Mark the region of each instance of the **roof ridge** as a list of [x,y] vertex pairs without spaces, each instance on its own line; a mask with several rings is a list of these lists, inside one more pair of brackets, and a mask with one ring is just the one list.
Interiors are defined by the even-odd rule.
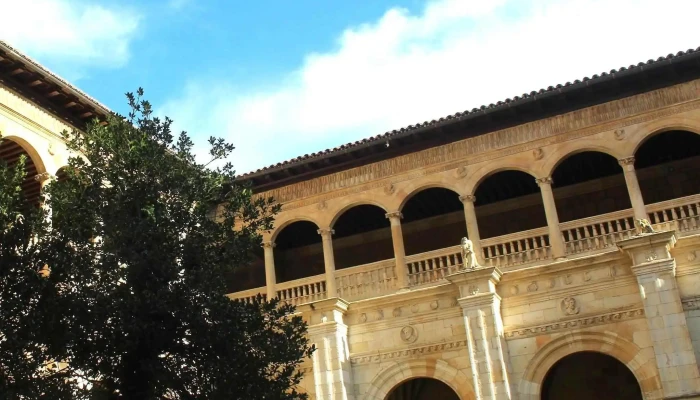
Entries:
[[690,49],[673,54],[673,53],[643,62],[612,70],[573,81],[573,83],[569,81],[564,84],[558,84],[527,93],[490,104],[459,112],[435,119],[418,123],[352,142],[346,143],[335,147],[304,155],[254,170],[238,176],[238,178],[249,178],[257,174],[267,172],[276,168],[295,165],[302,162],[306,162],[342,151],[346,151],[353,148],[382,140],[386,140],[398,135],[411,133],[424,129],[458,121],[479,113],[485,113],[503,107],[508,107],[517,102],[534,100],[539,96],[559,91],[574,86],[587,85],[594,81],[606,80],[626,71],[642,69],[648,66],[653,65],[689,54],[700,52],[700,46],[696,49]]

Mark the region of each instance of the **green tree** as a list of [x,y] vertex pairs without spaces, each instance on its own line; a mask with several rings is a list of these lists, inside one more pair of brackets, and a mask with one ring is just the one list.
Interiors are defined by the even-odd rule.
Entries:
[[0,159],[0,399],[68,398],[71,389],[66,383],[66,372],[56,368],[51,357],[63,351],[48,337],[56,326],[52,317],[52,300],[55,296],[55,288],[48,284],[43,273],[45,271],[40,249],[36,244],[36,237],[45,235],[48,227],[44,210],[28,204],[23,197],[21,186],[26,176],[25,170],[26,158],[22,155],[14,165],[9,165]]
[[208,165],[226,158],[234,147],[221,139],[209,139],[211,162],[203,165],[195,159],[192,140],[184,132],[176,138],[171,134],[171,120],[153,117],[151,105],[142,99],[143,92],[140,88],[136,95],[127,94],[131,111],[127,117],[110,115],[106,124],[91,123],[85,131],[64,133],[69,149],[82,156],[70,158],[65,180],[51,182],[46,190],[53,229],[42,230],[34,245],[40,262],[50,266],[50,274],[38,282],[52,289],[50,315],[41,328],[51,330],[48,360],[61,359],[61,371],[74,399],[288,399],[305,398],[293,389],[302,377],[296,367],[314,351],[306,338],[306,325],[290,305],[259,299],[249,303],[227,299],[224,275],[248,262],[252,250],[260,245],[262,232],[270,229],[278,206],[270,199],[255,199],[249,186],[236,180],[231,163],[212,169]]

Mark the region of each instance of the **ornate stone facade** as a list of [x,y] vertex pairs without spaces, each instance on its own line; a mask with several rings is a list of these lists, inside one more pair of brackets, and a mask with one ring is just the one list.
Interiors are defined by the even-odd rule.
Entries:
[[[700,168],[700,153],[687,145],[685,156],[654,158],[654,154],[674,150],[660,145],[644,148],[653,138],[685,132],[700,138],[700,80],[693,80],[380,161],[259,193],[277,198],[283,205],[273,231],[265,233],[259,264],[249,275],[265,275],[263,283],[234,291],[229,297],[244,299],[260,294],[294,303],[310,326],[309,339],[318,346],[315,356],[304,363],[302,389],[315,399],[389,399],[397,388],[416,378],[438,380],[459,399],[545,399],[562,360],[589,352],[605,354],[626,368],[644,399],[700,398],[700,279],[700,195],[696,171]],[[34,162],[39,180],[57,173],[68,157],[58,133],[69,127],[55,117],[0,85],[0,136],[20,145]],[[573,172],[584,174],[586,169],[566,164],[568,160],[588,152],[610,157],[617,174],[585,177],[571,184]],[[302,222],[312,225],[315,244],[290,249],[284,233]],[[522,181],[488,181],[504,171],[514,171],[527,178]],[[439,197],[420,198],[422,193],[454,193],[443,205]],[[639,230],[635,220],[648,219],[651,229]],[[351,214],[360,208],[376,209],[376,214]],[[425,207],[441,207],[442,213],[420,213]],[[508,197],[515,186],[526,187],[520,195]],[[365,224],[365,232],[348,232]],[[292,236],[304,234],[299,227]]]

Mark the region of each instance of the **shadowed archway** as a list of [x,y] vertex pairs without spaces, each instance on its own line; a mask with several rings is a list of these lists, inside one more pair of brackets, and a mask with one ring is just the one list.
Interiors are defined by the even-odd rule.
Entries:
[[460,400],[457,394],[446,384],[434,378],[415,378],[404,381],[392,389],[390,393],[386,396],[385,400]]
[[643,395],[635,377],[628,367],[613,357],[601,353],[589,351],[584,351],[571,354],[563,358],[554,364],[547,373],[542,387],[541,400],[557,400],[561,399],[574,400],[587,400],[591,399],[604,400],[643,400]]
[[393,248],[390,228],[385,210],[375,205],[361,204],[345,210],[335,221],[332,228],[335,232],[333,236],[333,244],[335,259],[335,266],[337,270],[393,258]]
[[403,215],[402,228],[406,255],[416,254],[458,245],[461,238],[467,235],[463,206],[458,194],[452,190],[440,187],[432,187],[418,191],[409,197],[401,210]]

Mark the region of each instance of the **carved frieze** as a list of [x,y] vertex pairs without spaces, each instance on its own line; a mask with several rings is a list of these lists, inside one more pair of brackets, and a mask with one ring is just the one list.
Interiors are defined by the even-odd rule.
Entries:
[[547,324],[529,327],[511,329],[507,329],[505,333],[506,338],[512,339],[524,337],[536,336],[556,331],[617,322],[644,317],[644,309],[640,308],[613,312],[563,321]]
[[430,354],[460,349],[466,347],[467,343],[465,339],[460,341],[450,342],[443,342],[405,349],[398,350],[381,353],[375,353],[351,357],[351,363],[355,364],[378,363],[382,361],[398,359]]

